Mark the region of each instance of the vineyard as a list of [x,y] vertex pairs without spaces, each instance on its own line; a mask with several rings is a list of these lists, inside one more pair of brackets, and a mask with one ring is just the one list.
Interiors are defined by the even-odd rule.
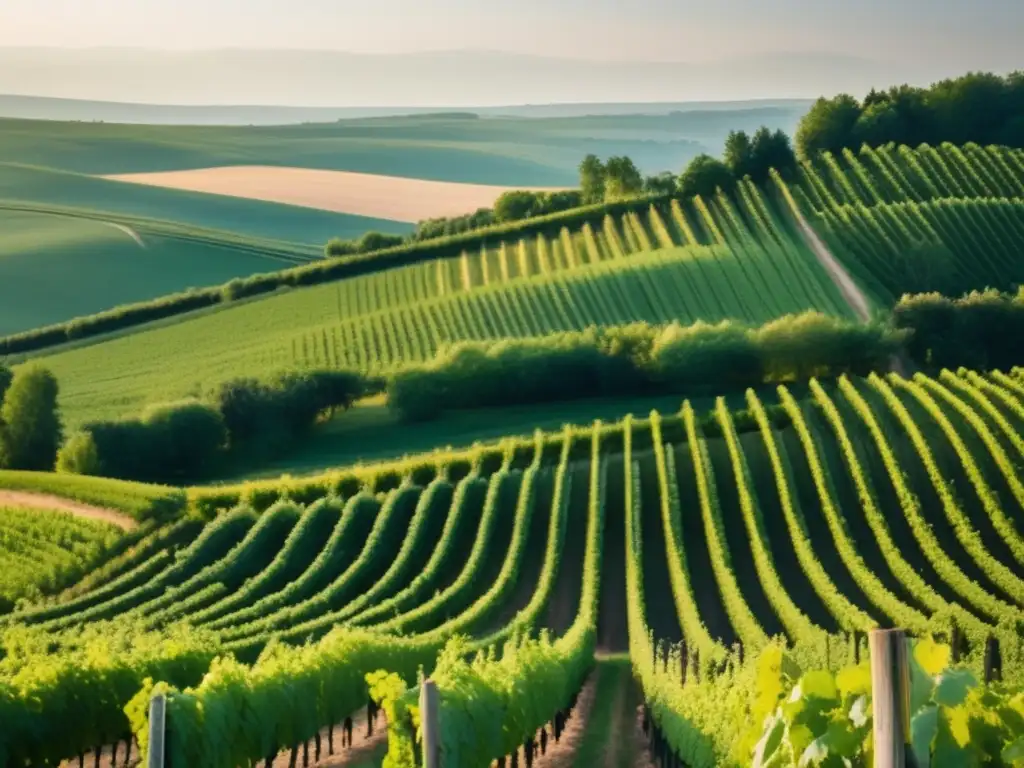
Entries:
[[573,702],[598,653],[628,651],[661,745],[690,766],[746,765],[761,733],[758,668],[783,650],[805,669],[839,669],[860,658],[870,628],[895,626],[952,643],[954,657],[980,677],[995,638],[999,675],[1008,685],[1024,683],[1020,628],[1024,606],[1024,373],[980,374],[964,370],[931,376],[847,378],[811,383],[806,395],[780,385],[777,406],[748,391],[745,408],[697,412],[687,400],[679,410],[578,427],[316,477],[189,491],[192,514],[150,532],[68,600],[43,602],[4,618],[0,658],[0,766],[50,765],[146,731],[146,705],[154,690],[167,693],[170,765],[245,766],[290,752],[333,750],[334,728],[376,696],[387,714],[389,755],[411,766],[416,734],[409,716],[420,666],[430,674],[441,693],[445,765],[484,765],[515,752]]
[[32,512],[4,507],[0,503],[0,612],[7,612],[20,600],[54,593],[78,579],[97,564],[101,557],[118,537],[118,531],[112,526],[101,522],[79,519],[62,512]]
[[64,410],[73,424],[97,418],[116,418],[149,402],[176,399],[219,381],[285,367],[352,368],[374,374],[428,360],[446,345],[457,341],[528,337],[613,323],[737,319],[759,324],[790,312],[815,309],[834,316],[853,318],[852,310],[796,232],[792,216],[749,183],[736,196],[651,207],[645,212],[602,217],[556,234],[509,240],[484,240],[477,250],[281,294],[40,358],[61,380]]
[[952,296],[983,288],[1014,289],[1024,277],[1019,244],[1024,233],[1024,151],[1002,148],[944,144],[940,146],[863,148],[857,155],[846,149],[839,157],[827,152],[801,166],[798,182],[790,188],[776,176],[776,183],[815,220],[816,229],[853,275],[883,303],[892,303],[904,292],[938,291]]

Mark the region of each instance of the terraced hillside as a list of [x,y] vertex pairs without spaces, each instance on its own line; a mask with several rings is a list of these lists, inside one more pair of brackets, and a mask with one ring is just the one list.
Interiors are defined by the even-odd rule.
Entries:
[[63,408],[71,425],[95,418],[116,417],[152,401],[174,399],[224,380],[287,367],[351,368],[379,373],[432,358],[444,345],[465,340],[516,338],[621,323],[713,322],[730,317],[758,324],[791,312],[815,309],[838,317],[854,317],[853,311],[795,230],[793,219],[751,184],[744,184],[735,200],[721,194],[711,201],[650,207],[645,211],[603,216],[529,237],[482,237],[474,250],[261,298],[239,306],[225,305],[200,317],[188,318],[39,358],[61,379]]
[[[679,411],[502,441],[462,452],[440,452],[314,478],[191,491],[192,509],[215,517],[202,528],[189,519],[170,524],[138,547],[131,566],[71,599],[6,617],[30,641],[0,661],[0,705],[14,728],[0,731],[0,752],[10,766],[70,757],[145,728],[145,706],[123,708],[150,677],[168,684],[171,764],[225,766],[264,760],[304,743],[319,755],[323,733],[367,703],[367,674],[382,668],[402,677],[378,680],[390,708],[412,700],[418,666],[430,671],[442,692],[448,754],[458,765],[481,765],[516,751],[574,699],[598,652],[627,651],[660,731],[687,765],[733,765],[750,761],[734,752],[749,728],[750,669],[736,660],[782,644],[805,663],[841,667],[860,633],[877,626],[901,626],[920,636],[959,630],[967,662],[980,669],[988,636],[1000,637],[1002,676],[1019,684],[1024,673],[1018,634],[1024,602],[1024,475],[1024,376],[962,372],[905,380],[895,375],[812,384],[805,400],[779,387],[779,406],[767,407],[750,391],[744,412],[720,405],[710,414],[697,414],[687,401]],[[411,725],[400,718],[389,723],[388,748],[396,757],[413,744]],[[463,655],[510,640],[503,654],[465,663]],[[74,699],[77,727],[69,731],[53,713]],[[456,633],[469,639],[441,653]],[[522,639],[545,627],[548,639]]]
[[1002,290],[1014,289],[1024,278],[1024,262],[1019,245],[1024,234],[1024,150],[945,144],[940,146],[864,148],[856,154],[846,149],[839,157],[826,152],[816,160],[802,164],[798,183],[791,190],[794,199],[812,220],[812,224],[854,276],[883,303],[892,303],[904,292],[938,291],[952,296],[990,287]]

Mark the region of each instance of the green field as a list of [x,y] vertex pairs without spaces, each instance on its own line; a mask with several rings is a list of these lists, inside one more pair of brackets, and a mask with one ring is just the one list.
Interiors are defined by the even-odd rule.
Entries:
[[[0,334],[15,333],[101,311],[129,300],[143,300],[205,284],[217,284],[234,278],[281,268],[283,260],[236,248],[229,243],[186,241],[133,228],[128,232],[111,222],[81,217],[0,209],[0,305],[6,309],[0,314]],[[46,302],[26,300],[26,296],[48,297]],[[145,245],[140,246],[133,235],[137,235]]]
[[[66,757],[129,732],[123,706],[154,670],[168,686],[169,754],[178,763],[226,766],[218,747],[252,761],[304,743],[366,704],[365,673],[388,669],[414,688],[421,665],[444,692],[442,716],[451,724],[482,710],[463,703],[492,697],[503,706],[487,714],[509,732],[497,740],[467,726],[461,748],[492,760],[513,752],[570,703],[600,654],[628,652],[634,676],[672,748],[691,766],[740,765],[762,726],[751,717],[756,682],[748,660],[785,645],[798,663],[845,668],[857,636],[877,626],[902,626],[920,635],[947,633],[955,620],[966,646],[960,662],[981,676],[987,636],[1000,638],[1002,680],[1019,687],[1024,667],[1015,627],[1024,609],[1024,546],[1021,528],[1024,401],[1018,379],[963,372],[938,376],[847,378],[824,385],[812,381],[806,398],[780,386],[777,395],[791,422],[773,428],[757,394],[716,409],[714,431],[702,429],[689,402],[647,415],[439,452],[314,477],[191,491],[197,509],[221,511],[204,529],[183,521],[141,542],[108,580],[66,602],[22,611],[7,618],[32,640],[27,652],[0,661],[0,686],[12,718],[26,717],[35,727],[5,732],[0,743],[13,756]],[[581,758],[603,744],[621,757],[642,748],[642,737],[619,729],[635,727],[633,694],[618,666],[597,667],[597,690],[616,691],[612,700],[580,706]],[[502,642],[518,630],[548,628],[550,635],[461,668],[461,653],[438,655],[454,633],[468,637],[466,651]],[[54,719],[30,714],[73,691],[81,702],[77,730],[57,730]],[[109,626],[142,638],[164,631],[178,621],[174,643],[125,644]],[[389,728],[389,750],[413,742],[412,726],[398,721]],[[131,717],[133,730],[147,727],[144,707]],[[255,660],[272,637],[285,647]],[[229,651],[251,666],[212,660]],[[268,713],[257,723],[243,715],[250,708]],[[317,702],[310,707],[282,707],[287,700]],[[165,549],[168,535],[176,541],[177,557]]]
[[201,394],[218,381],[292,367],[349,368],[375,373],[430,359],[443,345],[463,340],[527,337],[606,324],[713,321],[732,318],[760,324],[787,313],[813,309],[845,318],[854,314],[795,231],[784,210],[747,184],[737,201],[726,197],[605,218],[560,235],[491,243],[483,250],[290,292],[178,321],[38,358],[60,378],[64,415],[71,426],[95,419],[115,418],[141,409],[147,403]]
[[[5,164],[0,165],[0,306],[0,334],[8,334],[65,321],[120,305],[151,299],[193,287],[203,287],[320,258],[325,240],[335,236],[356,237],[370,229],[399,233],[409,231],[408,224],[241,199],[143,187],[44,168]],[[130,228],[145,243],[142,248],[131,234],[113,225]]]

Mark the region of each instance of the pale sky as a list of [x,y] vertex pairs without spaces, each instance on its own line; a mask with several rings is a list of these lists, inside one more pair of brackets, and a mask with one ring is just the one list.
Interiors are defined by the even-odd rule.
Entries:
[[1007,69],[1024,66],[1020,43],[1024,30],[1024,0],[514,0],[508,3],[478,0],[0,0],[0,46],[127,46],[151,48],[308,48],[381,53],[474,48],[583,58],[700,61],[777,51],[828,51],[893,62],[942,63],[968,68]]

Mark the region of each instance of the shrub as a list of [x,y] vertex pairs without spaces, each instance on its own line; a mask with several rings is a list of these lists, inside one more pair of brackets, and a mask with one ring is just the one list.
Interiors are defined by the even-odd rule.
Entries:
[[429,419],[445,410],[543,402],[590,397],[658,393],[690,395],[741,389],[766,383],[851,372],[862,373],[887,368],[890,356],[900,350],[908,334],[878,324],[862,325],[812,312],[787,316],[756,329],[734,322],[658,327],[641,324],[558,334],[532,339],[463,343],[450,348],[429,364],[407,368],[394,374],[388,384],[389,405],[405,420]]
[[210,405],[193,400],[151,406],[137,419],[89,423],[62,448],[59,465],[62,470],[79,474],[99,474],[109,477],[150,482],[181,483],[203,478],[217,468],[226,444],[226,430],[220,413]]
[[892,321],[894,327],[913,333],[908,344],[909,355],[920,365],[936,368],[954,368],[962,366],[979,369],[1010,369],[1024,362],[1020,341],[1024,336],[1024,291],[1014,294],[1004,294],[994,290],[976,291],[954,300],[935,293],[903,296],[893,310]]
[[675,324],[668,326],[658,335],[653,348],[654,360],[659,380],[673,388],[681,388],[691,392],[724,391],[746,386],[763,379],[763,365],[760,353],[749,329],[734,322],[724,321],[714,325],[702,322],[686,327]]
[[56,469],[59,473],[97,476],[101,474],[101,467],[99,451],[92,433],[88,431],[81,431],[72,435],[59,451],[56,464]]
[[10,469],[48,471],[53,470],[62,438],[62,429],[58,409],[58,382],[50,371],[37,365],[22,367],[15,375],[6,390],[0,412],[0,467]]
[[275,451],[311,427],[320,415],[338,408],[348,409],[355,400],[383,387],[384,382],[368,379],[350,370],[285,373],[267,382],[249,378],[233,380],[220,385],[211,393],[210,400],[222,416],[227,431],[229,447],[233,450],[243,450],[253,453],[263,453]]

